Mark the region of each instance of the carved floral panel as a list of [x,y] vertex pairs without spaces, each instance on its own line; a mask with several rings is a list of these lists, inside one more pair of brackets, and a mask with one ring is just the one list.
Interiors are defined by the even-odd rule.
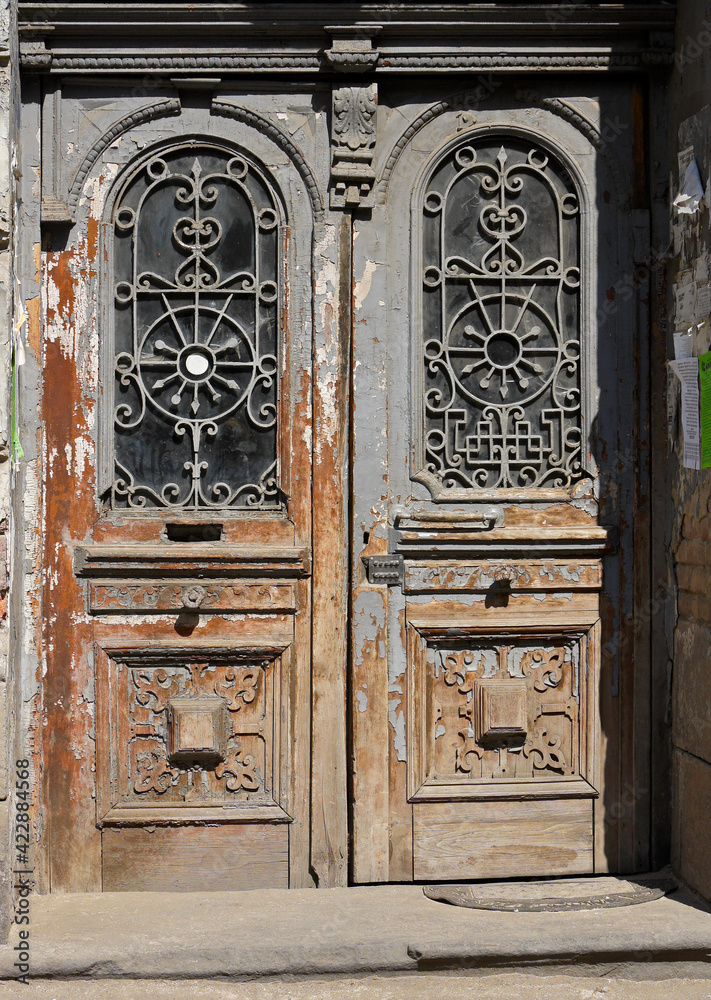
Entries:
[[433,490],[508,490],[534,487],[568,489],[582,475],[580,202],[575,184],[564,166],[541,144],[529,138],[487,134],[464,140],[439,160],[426,185],[421,206],[422,246],[421,266],[424,468],[420,476]]
[[[144,653],[108,660],[111,711],[110,739],[111,807],[142,806],[160,809],[184,805],[211,808],[233,804],[254,807],[278,804],[280,799],[279,761],[281,750],[280,722],[281,704],[281,657],[220,653],[208,655],[148,655]],[[221,698],[224,707],[214,717],[227,720],[219,733],[214,732],[214,746],[220,750],[208,760],[182,763],[170,755],[169,727],[177,705],[185,712],[191,705],[218,704]],[[105,748],[103,738],[98,752]]]
[[415,665],[414,708],[411,736],[413,752],[419,761],[416,785],[429,782],[474,783],[496,780],[533,782],[584,776],[583,731],[586,707],[580,676],[585,676],[585,637],[579,633],[553,636],[474,638],[459,642],[426,642]]

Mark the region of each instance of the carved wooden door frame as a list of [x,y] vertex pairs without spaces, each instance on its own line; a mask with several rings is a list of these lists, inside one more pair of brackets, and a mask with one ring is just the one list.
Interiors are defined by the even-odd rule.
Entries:
[[[605,312],[606,293],[633,265],[630,218],[622,209],[632,189],[632,146],[609,149],[575,100],[561,100],[559,88],[499,85],[496,93],[422,85],[420,103],[410,98],[404,123],[388,113],[398,99],[379,85],[381,122],[375,165],[379,180],[373,214],[355,223],[353,351],[352,623],[353,833],[352,878],[357,882],[551,875],[646,867],[649,842],[631,843],[617,821],[618,782],[636,780],[621,775],[618,755],[631,737],[632,701],[620,705],[620,677],[633,668],[619,656],[618,635],[633,628],[617,597],[618,580],[633,571],[633,462],[617,465],[606,453],[626,454],[639,419],[630,407],[646,372],[634,368],[634,340],[647,334],[625,302]],[[455,155],[463,176],[479,154],[492,194],[509,184],[512,204],[518,196],[517,182],[506,180],[519,158],[529,175],[558,161],[569,172],[571,217],[580,211],[580,264],[568,289],[579,288],[582,455],[567,485],[473,486],[457,472],[433,474],[439,455],[424,456],[425,379],[446,363],[434,347],[438,334],[423,329],[422,297],[475,265],[454,257],[436,267],[423,258],[422,221],[445,211],[430,185],[436,165]],[[496,239],[480,221],[480,242],[494,254]],[[621,117],[631,115],[632,88],[616,106]],[[466,374],[477,370],[475,348],[468,347]],[[618,548],[618,520],[629,547]],[[528,384],[514,369],[513,389]],[[477,344],[473,322],[463,335]],[[613,107],[603,89],[600,107]],[[470,308],[486,312],[476,295]],[[450,468],[464,468],[462,453]],[[423,336],[431,338],[423,362]],[[478,202],[486,204],[485,180]]]
[[[198,101],[167,98],[146,108],[134,97],[107,104],[97,117],[103,136],[84,155],[75,175],[72,230],[55,228],[41,259],[45,305],[43,346],[44,498],[44,675],[41,687],[47,722],[36,750],[44,759],[44,887],[58,890],[212,888],[309,885],[309,774],[311,607],[312,247],[323,235],[323,200],[301,150],[254,105],[225,93],[212,102],[208,94]],[[211,459],[199,453],[201,406],[220,410],[204,423],[208,439],[218,438],[225,411],[252,406],[250,394],[263,392],[255,420],[277,425],[277,460],[270,497],[224,483],[202,484]],[[113,471],[113,435],[138,426],[142,414],[165,410],[176,427],[164,450],[192,442],[192,489],[183,508],[181,480],[170,472],[168,486],[142,485],[124,459]],[[245,272],[230,278],[228,251],[217,268],[210,255],[230,219],[218,220],[219,201],[233,190],[254,201],[252,234],[265,233],[280,261],[279,271],[260,281]],[[118,269],[118,241],[129,235],[135,262],[141,245],[139,213],[121,200],[136,176],[146,189],[138,205],[167,185],[176,192],[174,235],[131,275]],[[111,349],[113,320],[129,307],[145,334],[135,351]],[[65,93],[59,122],[82,121],[81,97]],[[249,177],[279,193],[273,208],[262,208]],[[262,358],[253,342],[260,329],[276,338],[274,354]],[[193,340],[178,351],[185,337],[186,295],[195,298]],[[144,321],[136,303],[157,295],[160,316]],[[247,302],[241,316],[226,313],[236,294]],[[161,251],[177,257],[162,276]],[[268,259],[257,248],[254,268]]]

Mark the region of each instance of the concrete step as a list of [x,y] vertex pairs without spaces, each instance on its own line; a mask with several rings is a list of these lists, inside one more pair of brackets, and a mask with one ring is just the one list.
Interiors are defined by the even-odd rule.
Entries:
[[[568,912],[506,912],[453,907],[426,898],[419,886],[385,886],[319,890],[264,890],[228,893],[118,893],[33,896],[29,928],[30,977],[147,980],[191,980],[224,978],[232,981],[320,977],[345,977],[454,970],[474,975],[527,970],[636,978],[711,978],[711,911],[684,887],[665,897],[633,906]],[[0,950],[0,978],[12,979],[15,975],[17,928],[12,942]]]

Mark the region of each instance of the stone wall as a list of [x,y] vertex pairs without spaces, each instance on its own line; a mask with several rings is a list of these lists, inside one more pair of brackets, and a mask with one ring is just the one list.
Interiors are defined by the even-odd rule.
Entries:
[[[11,341],[13,298],[13,277],[11,236],[13,220],[13,150],[12,141],[15,86],[14,87],[15,60],[11,60],[11,33],[12,5],[10,0],[0,0],[0,859],[10,858],[11,818],[9,792],[12,752],[12,714],[10,709],[8,666],[8,613],[7,531],[11,520],[10,505],[11,473],[10,452],[11,401]],[[11,911],[10,864],[0,865],[0,941],[6,937]]]
[[[711,817],[711,470],[696,471],[682,468],[679,388],[675,376],[669,378],[668,432],[671,461],[671,543],[677,587],[677,616],[673,640],[672,710],[673,777],[673,863],[679,874],[704,896],[711,897],[711,853],[707,847]],[[711,170],[711,4],[706,0],[679,0],[675,65],[669,88],[669,158],[672,171],[671,203],[679,187],[678,153],[693,146],[703,185],[707,187]],[[671,209],[673,243],[670,249],[670,307],[669,340],[673,329],[688,326],[673,293],[690,280],[695,289],[694,325],[702,321],[695,334],[695,354],[709,350],[711,328],[700,291],[711,278],[711,237],[709,208],[703,204],[699,214],[682,218]],[[674,357],[670,342],[667,356]]]

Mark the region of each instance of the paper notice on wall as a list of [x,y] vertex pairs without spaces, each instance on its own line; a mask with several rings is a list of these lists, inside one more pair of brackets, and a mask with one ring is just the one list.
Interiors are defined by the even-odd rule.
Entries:
[[684,441],[683,446],[683,464],[684,468],[699,469],[701,460],[701,443],[699,409],[699,361],[697,357],[670,361],[670,366],[681,381],[681,416]]
[[697,322],[702,322],[708,318],[711,313],[711,285],[706,284],[696,288],[696,304],[695,309]]
[[674,288],[675,307],[674,314],[674,320],[676,328],[685,328],[695,323],[695,296],[696,288],[690,272],[686,272],[680,279]]
[[676,360],[679,360],[692,357],[693,353],[694,339],[694,327],[692,326],[685,330],[676,330],[673,335],[674,341],[674,355]]
[[700,410],[701,428],[701,468],[711,468],[711,351],[699,357]]

